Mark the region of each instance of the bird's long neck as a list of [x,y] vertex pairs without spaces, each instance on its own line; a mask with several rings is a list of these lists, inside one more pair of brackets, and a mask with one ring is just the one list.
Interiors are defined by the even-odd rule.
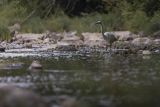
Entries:
[[102,23],[100,24],[101,30],[101,32],[104,37],[104,31]]

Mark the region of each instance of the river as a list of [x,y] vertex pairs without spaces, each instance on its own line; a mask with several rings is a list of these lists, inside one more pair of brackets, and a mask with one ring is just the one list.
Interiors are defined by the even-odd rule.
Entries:
[[[78,103],[78,107],[158,107],[160,104],[159,100],[160,98],[160,56],[156,55],[145,56],[139,55],[120,55],[100,54],[101,53],[88,54],[67,53],[60,54],[57,52],[48,55],[47,53],[38,54],[28,54],[30,53],[18,54],[8,53],[0,54],[1,56],[0,82],[0,86],[5,86],[3,85],[10,84],[15,85],[20,87],[32,90],[37,93],[47,98],[53,103],[53,107],[58,104],[57,98],[60,96],[67,96],[76,99]],[[27,70],[29,66],[34,59],[40,61],[43,66],[43,72],[31,72]],[[20,64],[20,66],[14,68],[14,64]]]

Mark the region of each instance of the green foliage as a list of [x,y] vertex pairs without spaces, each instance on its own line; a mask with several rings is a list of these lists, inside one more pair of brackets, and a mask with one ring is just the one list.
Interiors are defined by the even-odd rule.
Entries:
[[[8,4],[2,5],[0,5],[0,11],[1,9],[0,13],[0,17],[1,15],[0,20],[0,38],[2,39],[6,39],[10,38],[8,27],[9,26],[18,21],[22,20],[24,17],[24,15],[25,9],[22,7],[15,6],[17,5],[17,2],[13,1],[13,2]],[[20,16],[21,14],[21,18]]]
[[26,0],[3,0],[3,2],[0,2],[0,17],[0,36],[9,34],[5,33],[8,26],[12,25],[16,22],[20,22],[22,26],[21,32],[28,32],[41,33],[47,30],[55,31],[59,32],[75,30],[79,32],[99,32],[99,27],[93,23],[98,20],[102,20],[105,27],[105,31],[120,30],[130,30],[136,32],[142,31],[148,34],[152,34],[160,30],[160,0],[145,0],[147,1],[141,0],[32,0],[34,1]]
[[1,40],[8,40],[10,38],[9,33],[9,31],[7,27],[3,25],[0,25],[0,36]]
[[146,29],[145,26],[146,28],[149,21],[149,19],[143,11],[135,11],[137,12],[133,13],[132,17],[129,19],[125,21],[126,28],[127,28],[132,31],[136,32],[137,31],[142,31]]
[[46,28],[45,29],[45,24],[44,20],[42,20],[38,17],[34,17],[30,19],[24,24],[23,24],[21,32],[22,31],[23,32],[30,33],[34,32],[35,33],[40,33],[44,32]]
[[149,34],[152,34],[158,31],[160,31],[160,12],[157,12],[151,19],[147,26],[146,32]]

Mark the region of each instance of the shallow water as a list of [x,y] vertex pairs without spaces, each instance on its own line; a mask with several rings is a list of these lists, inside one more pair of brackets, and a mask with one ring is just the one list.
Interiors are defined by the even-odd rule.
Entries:
[[[42,53],[40,54],[35,53],[31,54],[16,54],[18,53],[12,54],[13,53],[0,54],[1,59],[0,62],[0,86],[10,84],[25,88],[30,89],[46,97],[49,101],[53,103],[53,107],[58,105],[58,98],[61,96],[68,96],[77,99],[78,105],[80,107],[159,107],[160,105],[159,99],[160,99],[160,64],[160,56],[156,55],[149,56],[135,55],[112,55],[96,53],[89,54],[69,53],[61,53],[55,52],[51,54]],[[39,60],[43,66],[43,72],[29,72],[27,69],[33,60]]]

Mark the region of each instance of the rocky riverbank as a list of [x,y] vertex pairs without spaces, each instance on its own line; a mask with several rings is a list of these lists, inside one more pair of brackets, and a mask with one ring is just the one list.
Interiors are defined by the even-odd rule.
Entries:
[[[47,33],[37,34],[30,33],[24,34],[25,33],[21,34],[21,33],[15,35],[11,40],[7,41],[1,41],[0,46],[2,47],[1,49],[2,53],[4,51],[8,51],[12,50],[16,52],[21,52],[18,50],[22,50],[26,51],[34,49],[37,51],[47,51],[51,50],[66,51],[78,51],[84,49],[84,51],[87,47],[87,51],[99,49],[105,50],[109,46],[108,44],[103,38],[101,34],[102,33],[91,33],[87,32],[80,34],[79,34],[76,32],[67,32],[61,33],[49,32],[45,32]],[[117,41],[113,43],[112,48],[113,52],[118,53],[122,51],[124,51],[124,53],[140,53],[144,54],[155,53],[160,53],[160,39],[156,38],[143,37],[139,35],[137,35],[129,31],[116,31],[114,33],[117,39]],[[2,49],[5,48],[5,50]]]

